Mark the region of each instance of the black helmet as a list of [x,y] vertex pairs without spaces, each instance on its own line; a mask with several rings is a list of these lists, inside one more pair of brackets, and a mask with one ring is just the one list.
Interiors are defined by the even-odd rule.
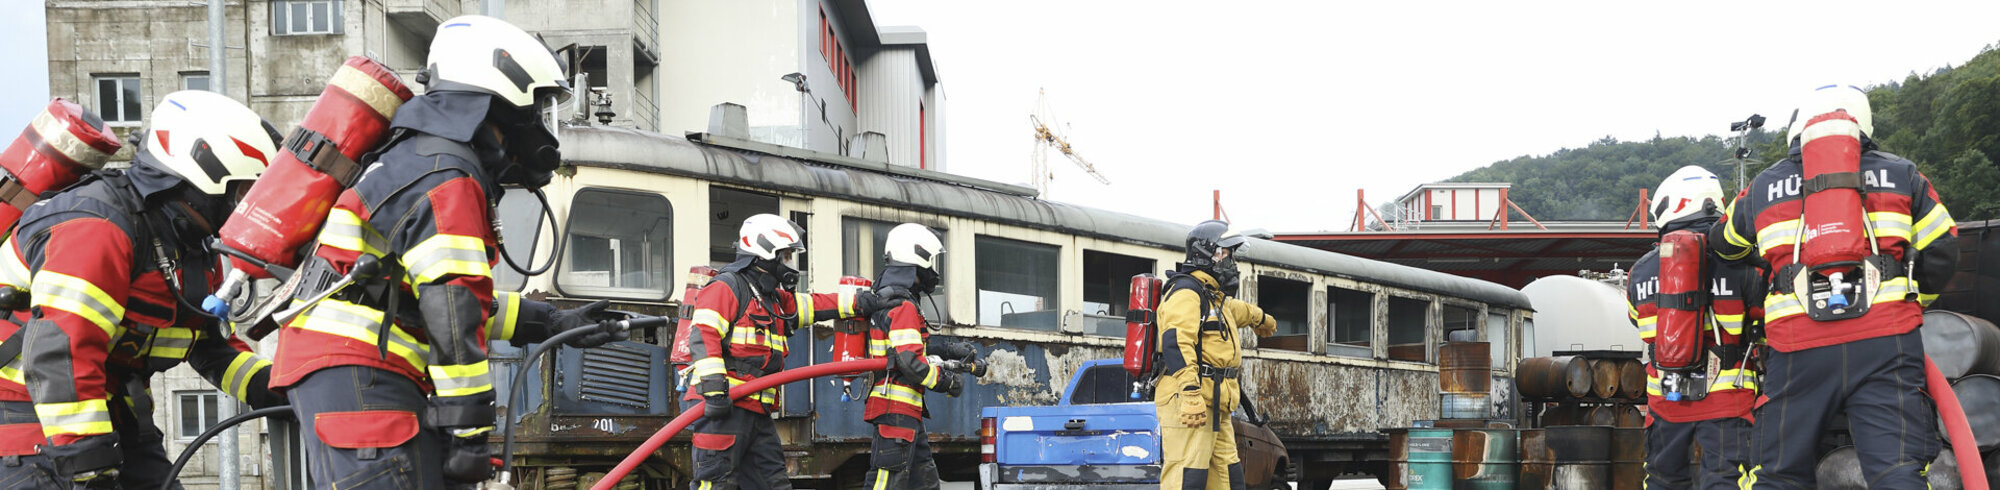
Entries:
[[[1183,270],[1202,270],[1210,273],[1224,289],[1236,288],[1239,276],[1234,255],[1247,245],[1247,239],[1230,228],[1227,222],[1217,220],[1210,220],[1197,224],[1188,234],[1186,244],[1186,258],[1182,265]],[[1215,261],[1214,257],[1221,249],[1232,249],[1230,256],[1220,261]]]

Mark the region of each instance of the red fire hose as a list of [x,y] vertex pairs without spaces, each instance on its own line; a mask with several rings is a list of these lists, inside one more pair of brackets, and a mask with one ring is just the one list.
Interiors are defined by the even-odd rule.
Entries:
[[[787,383],[824,376],[864,373],[886,369],[886,358],[869,359],[812,365],[756,379],[731,389],[729,394],[732,399],[739,399],[759,391]],[[611,490],[622,479],[671,438],[703,414],[699,404],[694,409],[686,410],[652,436],[594,485],[590,490]],[[1964,426],[1964,418],[1960,413],[1959,424]]]
[[1945,424],[1954,455],[1958,462],[1963,488],[1967,490],[1990,490],[1977,444],[1966,417],[1954,391],[1934,362],[1926,356],[1925,362],[1927,387]]

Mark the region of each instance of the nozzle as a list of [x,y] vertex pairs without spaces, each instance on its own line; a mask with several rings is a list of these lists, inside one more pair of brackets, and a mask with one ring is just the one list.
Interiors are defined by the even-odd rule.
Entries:
[[214,294],[209,295],[203,299],[201,307],[205,311],[219,318],[230,318],[230,299],[239,295],[248,281],[248,274],[242,270],[231,268],[224,280]]

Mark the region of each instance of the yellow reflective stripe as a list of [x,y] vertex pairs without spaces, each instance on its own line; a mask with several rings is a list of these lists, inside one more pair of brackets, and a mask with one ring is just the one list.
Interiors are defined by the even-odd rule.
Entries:
[[22,261],[19,255],[15,253],[17,246],[14,239],[10,237],[0,248],[0,286],[10,286],[19,289],[28,289],[31,283],[31,272]]
[[1800,220],[1793,219],[1771,224],[1757,231],[1758,239],[1757,241],[1760,253],[1768,253],[1771,249],[1781,246],[1791,246],[1798,242]]
[[872,490],[886,490],[886,487],[891,477],[889,470],[878,468],[874,479],[875,484]]
[[1766,319],[1773,321],[1780,318],[1805,313],[1805,308],[1795,294],[1773,293],[1768,295],[1765,307]]
[[112,433],[111,419],[105,399],[72,402],[52,403],[35,403],[35,410],[43,428],[46,437],[53,437],[57,435],[77,435],[82,436]]
[[796,314],[798,319],[797,325],[801,327],[812,324],[816,322],[814,301],[812,295],[808,293],[794,293]]
[[726,341],[730,339],[720,339],[729,328],[730,322],[722,317],[721,314],[711,309],[697,309],[692,315],[692,321],[694,325],[708,327],[715,332],[719,339]]
[[479,436],[493,431],[496,428],[492,426],[483,426],[485,427],[451,429],[449,432],[455,437],[462,438]]
[[887,340],[874,339],[870,339],[868,346],[868,352],[871,357],[886,357],[891,348]]
[[[765,404],[776,404],[776,388],[769,388],[771,389],[762,390],[747,396],[744,398],[756,401]],[[732,390],[736,387],[747,383],[746,381],[732,377],[728,377],[728,382]]]
[[1754,372],[1737,369],[1719,370],[1716,381],[1710,387],[1710,392],[1738,389],[1756,390],[1757,385]]
[[726,365],[723,359],[719,357],[706,357],[694,360],[691,364],[692,374],[693,378],[697,381],[709,375],[726,375]]
[[880,383],[871,393],[870,397],[877,397],[918,406],[923,406],[923,396],[914,389],[892,383]]
[[1955,222],[1943,205],[1939,204],[1933,206],[1932,210],[1914,224],[1916,228],[1913,243],[1918,250],[1926,248],[1937,239],[1947,234],[1951,229],[1955,228]]
[[753,328],[744,328],[742,329],[733,329],[730,334],[729,342],[733,344],[751,346],[763,344],[759,339],[759,332]]
[[856,316],[857,312],[855,311],[857,292],[861,289],[857,287],[845,287],[840,290],[837,298],[839,315],[842,318],[852,318]]
[[893,346],[897,347],[910,346],[914,345],[919,346],[923,345],[923,340],[921,334],[911,329],[892,329],[889,333],[889,343]]
[[471,364],[459,365],[432,365],[427,369],[438,396],[462,396],[491,391],[492,387],[488,362],[481,360]]
[[1730,315],[1720,314],[1714,314],[1713,316],[1719,326],[1726,332],[1732,335],[1741,335],[1745,315],[1741,314]]
[[488,341],[506,341],[511,339],[517,325],[521,298],[518,293],[510,292],[495,292],[495,310],[488,320],[486,327]]
[[789,337],[785,335],[781,335],[773,333],[765,337],[765,345],[772,350],[782,356],[789,351]]
[[1909,215],[1903,213],[1890,211],[1892,212],[1870,212],[1866,214],[1869,221],[1871,229],[1876,237],[1890,237],[1910,239],[1912,231],[1912,227]]
[[1735,201],[1726,208],[1723,223],[1725,230],[1724,236],[1726,243],[1744,249],[1736,254],[1722,254],[1725,259],[1738,260],[1748,255],[1750,250],[1755,244],[1746,237],[1742,236],[1733,224],[1733,218],[1735,214]]
[[17,354],[15,358],[0,366],[0,378],[13,383],[25,385],[24,373],[19,369],[20,363],[20,358]]
[[1657,378],[1649,378],[1647,385],[1647,394],[1654,396],[1664,396],[1661,381]]
[[1935,294],[1919,293],[1918,298],[1920,305],[1927,307],[1939,297],[1939,294]]
[[31,292],[31,305],[63,310],[85,318],[103,329],[107,336],[115,339],[116,325],[122,319],[125,308],[92,283],[76,277],[44,269],[34,276]]
[[154,331],[146,356],[168,359],[185,359],[188,351],[193,345],[197,336],[197,332],[188,328],[165,328]]
[[1910,281],[1908,277],[1896,277],[1896,278],[1882,282],[1870,302],[1876,304],[1900,301],[1905,301],[1911,292]]
[[1656,336],[1658,316],[1648,316],[1636,320],[1642,338],[1652,338]]
[[925,388],[933,388],[937,386],[941,369],[931,365],[921,383]]
[[1754,489],[1758,480],[1757,474],[1761,469],[1761,465],[1757,465],[1744,472],[1739,479],[1738,488],[1743,489]]
[[[363,342],[367,345],[376,345],[382,312],[367,307],[329,298],[318,303],[298,320],[294,320],[294,327],[332,335],[345,337]],[[401,329],[390,327],[389,352],[403,358],[420,371],[428,365],[424,355],[429,351],[428,345],[417,342],[414,337]]]
[[483,277],[490,277],[491,273],[484,241],[476,237],[445,234],[436,234],[422,241],[404,254],[404,262],[412,273],[413,281],[419,283],[428,283],[449,274]]
[[247,399],[249,384],[255,373],[271,365],[270,361],[259,359],[256,355],[245,352],[237,355],[225,372],[221,386],[228,394],[239,399]]
[[323,245],[354,252],[380,256],[386,244],[350,210],[334,208],[330,211],[319,238],[319,242]]

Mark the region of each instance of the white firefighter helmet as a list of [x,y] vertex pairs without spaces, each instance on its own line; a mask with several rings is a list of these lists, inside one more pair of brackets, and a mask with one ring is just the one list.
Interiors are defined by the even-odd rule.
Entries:
[[465,15],[445,21],[439,28],[430,46],[426,69],[429,77],[426,86],[428,91],[470,91],[490,94],[518,108],[534,108],[548,110],[568,99],[571,90],[562,63],[540,39],[503,20],[477,15]]
[[1866,93],[1855,86],[1834,84],[1817,88],[1803,100],[1794,114],[1788,130],[1787,143],[1798,139],[1803,132],[1808,121],[1817,116],[1838,110],[1844,111],[1855,119],[1862,134],[1869,137],[1873,137],[1872,118],[1872,110]]
[[944,252],[944,247],[937,235],[924,225],[913,223],[905,223],[892,228],[887,235],[884,255],[889,262],[911,265],[924,268],[934,268],[937,264],[936,258]]
[[[740,252],[765,260],[781,260],[789,262],[796,257],[796,252],[803,251],[805,247],[800,238],[801,233],[797,226],[788,220],[773,214],[757,214],[746,219],[740,229],[737,247]],[[780,254],[789,249],[791,254]]]
[[1725,197],[1718,178],[1712,173],[1698,166],[1691,165],[1680,168],[1661,182],[1656,189],[1653,197],[1652,210],[1656,220],[1662,225],[1701,212],[1705,202],[1711,201],[1718,210],[1725,206]]
[[230,182],[255,180],[278,154],[281,138],[269,122],[242,104],[224,95],[206,91],[178,91],[166,95],[151,114],[147,134],[143,137],[145,150],[160,164],[202,193],[218,196],[228,194]]

